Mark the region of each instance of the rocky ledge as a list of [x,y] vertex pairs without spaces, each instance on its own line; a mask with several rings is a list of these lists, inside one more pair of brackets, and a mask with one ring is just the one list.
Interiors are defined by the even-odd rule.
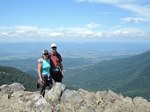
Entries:
[[10,85],[5,84],[5,85],[0,86],[0,112],[150,112],[150,102],[149,102],[141,97],[129,98],[131,97],[125,97],[110,90],[108,91],[87,92],[86,90],[80,89],[76,91],[67,89],[66,86],[60,83],[56,83],[51,90],[47,90],[44,98],[43,96],[39,95],[39,91],[36,92],[24,91],[25,89],[22,84],[16,83],[14,83]]

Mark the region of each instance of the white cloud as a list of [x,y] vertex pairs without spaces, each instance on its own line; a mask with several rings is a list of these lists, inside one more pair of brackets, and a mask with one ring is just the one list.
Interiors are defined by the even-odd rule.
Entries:
[[102,36],[101,32],[95,31],[95,27],[96,28],[100,25],[93,23],[89,23],[91,24],[86,24],[85,26],[81,27],[64,27],[59,29],[60,33],[61,31],[65,37],[77,37],[82,38],[83,37],[84,38],[89,37],[93,38],[91,37],[101,37]]
[[18,26],[14,27],[17,28],[15,29],[21,32],[36,31],[39,29],[35,26],[28,26],[24,25],[26,26]]
[[126,17],[122,19],[123,22],[132,23],[136,23],[147,22],[148,20],[144,18],[140,18],[130,17]]
[[86,24],[87,29],[88,28],[96,28],[100,26],[100,24],[97,24],[93,22],[92,22],[88,24]]
[[148,18],[150,18],[150,7],[146,5],[139,5],[141,4],[136,5],[136,2],[132,4],[121,4],[117,6],[128,10],[138,14],[141,16]]
[[6,37],[4,38],[13,37],[13,38],[16,37],[17,39],[26,38],[32,38],[37,39],[42,38],[40,39],[49,38],[57,38],[55,37],[62,38],[67,38],[65,37],[71,38],[76,37],[81,38],[92,37],[90,38],[96,37],[100,37],[102,36],[101,32],[95,31],[95,28],[99,26],[98,24],[93,23],[89,23],[82,27],[64,27],[58,28],[54,30],[49,28],[39,28],[35,26],[14,26],[10,27],[4,26],[6,27],[0,27],[0,38],[3,37],[3,38]]
[[85,2],[98,3],[107,4],[122,8],[133,12],[141,16],[143,16],[150,19],[150,5],[148,1],[146,5],[145,2],[146,1],[134,0],[75,0],[78,2]]
[[125,38],[132,39],[139,39],[150,38],[149,35],[149,33],[147,33],[140,29],[136,28],[117,28],[119,29],[114,29],[114,30],[109,32],[105,32],[105,36],[107,37],[118,38],[124,38],[127,39]]
[[62,37],[62,33],[56,32],[52,32],[48,34],[50,35],[48,36],[53,37]]
[[[50,28],[40,28],[33,26],[20,26],[4,27],[0,27],[0,40],[3,39],[8,39],[8,41],[13,39],[20,40],[28,41],[33,40],[40,41],[38,40],[53,39],[51,38],[58,39],[68,39],[79,38],[77,39],[84,38],[90,38],[94,39],[103,38],[140,38],[150,38],[148,33],[141,29],[135,28],[123,28],[120,26],[115,27],[110,30],[106,31],[101,31],[97,24],[90,23],[80,27],[63,27],[57,28],[54,30]],[[6,29],[8,28],[9,30]]]

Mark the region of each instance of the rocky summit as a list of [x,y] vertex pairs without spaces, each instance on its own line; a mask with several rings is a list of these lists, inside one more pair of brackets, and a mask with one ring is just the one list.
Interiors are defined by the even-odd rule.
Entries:
[[33,92],[27,91],[26,92],[24,86],[19,83],[14,83],[10,85],[5,84],[5,85],[0,86],[0,112],[150,112],[150,102],[149,102],[141,97],[129,98],[131,97],[125,97],[110,90],[109,91],[105,91],[89,92],[85,90],[81,89],[77,90],[70,90],[64,85],[60,83],[56,83],[52,88],[51,90],[46,90],[46,91],[45,97],[42,97],[39,93],[39,91]]

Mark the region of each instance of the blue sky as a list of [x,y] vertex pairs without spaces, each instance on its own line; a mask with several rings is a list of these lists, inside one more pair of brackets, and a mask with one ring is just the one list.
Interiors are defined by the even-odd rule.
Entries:
[[99,41],[103,40],[114,41],[143,41],[150,42],[150,1],[148,0],[0,0],[0,42],[34,42],[58,40],[67,41]]

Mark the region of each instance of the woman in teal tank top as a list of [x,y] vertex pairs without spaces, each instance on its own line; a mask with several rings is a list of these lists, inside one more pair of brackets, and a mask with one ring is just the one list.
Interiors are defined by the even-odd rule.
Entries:
[[52,85],[52,79],[50,77],[50,65],[49,54],[47,50],[44,50],[43,53],[42,58],[38,59],[38,78],[39,76],[38,84],[40,85],[41,91],[40,89],[40,93],[44,98],[45,92],[46,85],[47,87],[48,85],[51,89]]
[[[46,75],[50,75],[50,60],[49,59],[45,59],[41,58],[42,66],[41,74],[44,76]],[[46,55],[47,57],[47,54]]]

